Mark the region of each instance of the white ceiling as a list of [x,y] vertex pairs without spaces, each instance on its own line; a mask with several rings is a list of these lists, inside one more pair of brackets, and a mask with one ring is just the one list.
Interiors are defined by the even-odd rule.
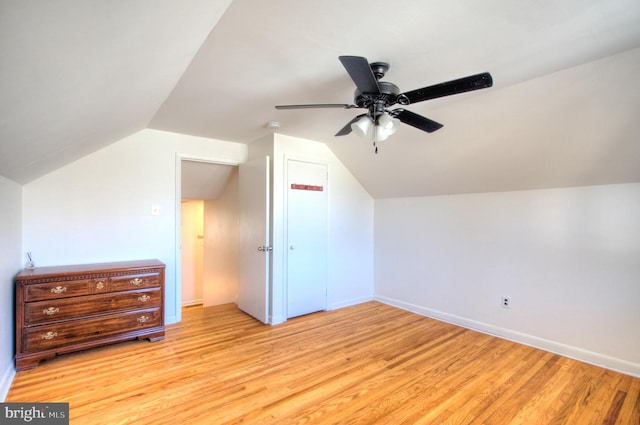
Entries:
[[[318,3],[295,0],[172,1],[0,0],[0,48],[3,56],[0,72],[0,174],[22,184],[145,127],[250,144],[267,133],[266,121],[279,120],[283,134],[325,142],[375,198],[385,197],[512,190],[640,181],[640,80],[640,3],[636,0],[495,0],[475,1],[395,0],[324,0]],[[445,125],[432,135],[404,125],[374,153],[370,142],[353,135],[337,138],[332,136],[361,110],[326,109],[277,111],[273,105],[305,103],[352,103],[354,85],[336,57],[340,55],[356,55],[392,64],[385,78],[406,91],[485,71],[491,72],[495,81],[492,88],[412,105],[406,108]]]
[[211,200],[216,199],[221,196],[228,182],[237,166],[185,160],[181,160],[181,199],[200,200]]
[[120,0],[0,0],[0,174],[20,183],[25,183],[146,127],[167,97],[230,2],[204,0]]

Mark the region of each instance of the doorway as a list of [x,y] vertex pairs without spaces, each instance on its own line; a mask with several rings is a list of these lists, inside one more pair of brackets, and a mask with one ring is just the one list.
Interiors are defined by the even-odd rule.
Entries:
[[238,166],[234,164],[225,164],[190,158],[180,158],[180,217],[179,238],[180,248],[177,257],[180,261],[178,276],[181,283],[179,289],[181,296],[180,308],[198,305],[205,307],[236,302],[238,287],[238,238],[237,233],[238,211]]

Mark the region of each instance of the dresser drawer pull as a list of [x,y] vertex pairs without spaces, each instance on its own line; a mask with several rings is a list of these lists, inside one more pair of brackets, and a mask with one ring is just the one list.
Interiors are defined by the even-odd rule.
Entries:
[[149,316],[144,315],[138,318],[137,319],[138,322],[143,323],[147,322],[149,320]]
[[45,334],[42,335],[42,339],[45,340],[50,340],[55,338],[59,335],[58,334],[57,332],[52,332],[50,331]]
[[67,288],[62,286],[58,286],[56,287],[51,289],[51,293],[57,294],[61,294],[67,291]]
[[139,301],[144,303],[145,302],[149,301],[151,298],[150,296],[145,294],[139,297],[138,298]]
[[135,278],[131,280],[130,283],[135,286],[139,286],[143,284],[143,280],[139,278]]
[[98,281],[96,285],[96,289],[104,289],[105,285],[104,281]]
[[48,308],[43,310],[43,314],[46,315],[50,316],[55,314],[59,312],[59,308],[55,307],[50,307]]

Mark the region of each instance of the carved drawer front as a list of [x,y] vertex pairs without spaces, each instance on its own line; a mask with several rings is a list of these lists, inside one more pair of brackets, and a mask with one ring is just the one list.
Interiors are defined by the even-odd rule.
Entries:
[[123,333],[123,329],[131,331],[162,325],[160,307],[155,308],[100,316],[79,320],[56,323],[25,328],[24,351],[28,352],[54,348],[76,343],[89,341]]
[[111,289],[114,291],[122,291],[153,287],[159,287],[160,285],[159,273],[155,272],[152,273],[138,274],[119,276],[115,276],[111,278]]
[[109,291],[109,280],[106,278],[98,278],[64,281],[58,281],[48,283],[25,285],[25,302],[53,299],[72,297],[104,292]]
[[115,312],[156,307],[161,305],[161,293],[159,289],[149,289],[145,290],[111,293],[81,297],[26,303],[25,308],[25,326],[53,322],[80,317],[86,317]]

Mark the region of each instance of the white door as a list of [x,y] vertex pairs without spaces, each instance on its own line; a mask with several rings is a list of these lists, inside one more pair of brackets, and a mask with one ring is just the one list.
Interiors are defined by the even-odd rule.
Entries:
[[327,259],[327,165],[293,160],[288,160],[287,165],[287,267],[287,314],[289,318],[327,309],[327,279],[326,275]]
[[269,156],[250,161],[239,166],[239,272],[238,307],[242,310],[264,323],[268,323],[269,288],[270,242],[270,219]]

